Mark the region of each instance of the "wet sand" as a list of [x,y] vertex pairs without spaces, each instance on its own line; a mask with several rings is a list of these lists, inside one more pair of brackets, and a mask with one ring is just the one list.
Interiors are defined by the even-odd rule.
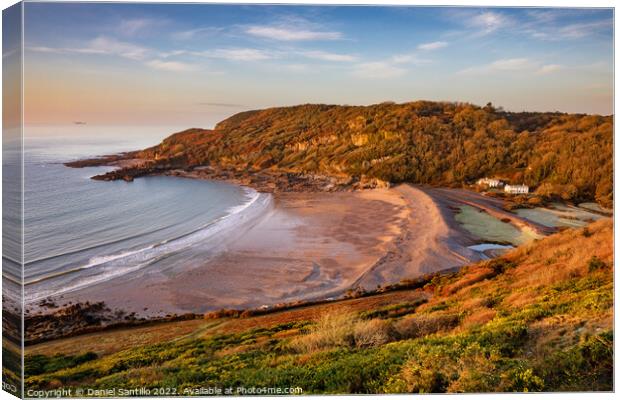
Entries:
[[[148,316],[172,313],[202,312],[225,308],[250,308],[302,300],[321,299],[340,296],[350,289],[358,287],[369,289],[425,274],[458,267],[482,259],[481,254],[466,247],[481,242],[462,228],[454,219],[454,204],[476,200],[489,207],[482,196],[468,192],[400,185],[394,188],[349,192],[278,193],[274,195],[273,207],[257,222],[234,235],[218,254],[183,271],[168,271],[163,268],[152,268],[136,276],[126,275],[76,292],[65,294],[59,303],[82,301],[105,301],[108,306]],[[520,224],[528,223],[519,219]]]
[[201,312],[224,308],[245,308],[304,299],[323,298],[342,295],[365,271],[381,259],[393,241],[401,234],[408,215],[407,204],[396,191],[385,189],[359,192],[311,193],[283,193],[275,195],[274,206],[263,218],[228,242],[222,252],[209,260],[185,271],[162,271],[155,268],[135,277],[127,275],[65,295],[58,303],[82,301],[104,301],[108,306],[136,312],[142,315],[154,315],[170,313]]

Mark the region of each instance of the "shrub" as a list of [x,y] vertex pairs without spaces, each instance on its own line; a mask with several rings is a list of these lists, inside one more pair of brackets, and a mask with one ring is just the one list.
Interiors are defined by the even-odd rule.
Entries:
[[614,367],[613,362],[613,331],[610,330],[595,336],[582,336],[579,344],[566,349],[559,349],[543,360],[536,370],[543,377],[546,391],[569,391],[580,390],[584,391],[613,390]]
[[511,374],[512,381],[512,385],[509,389],[513,391],[523,392],[527,392],[542,391],[544,388],[544,380],[538,376],[534,374],[534,371],[530,368],[522,370],[517,370]]
[[589,272],[593,272],[602,269],[606,268],[606,263],[601,260],[596,256],[593,256],[588,262],[588,268]]
[[378,319],[369,320],[358,322],[354,327],[354,342],[357,347],[372,347],[382,345],[390,342],[393,338],[393,330],[392,325],[390,322]]
[[502,385],[498,362],[500,358],[494,354],[486,356],[478,347],[475,352],[465,355],[459,360],[459,367],[458,378],[450,383],[447,389],[450,392],[463,392],[465,393],[502,391]]
[[445,392],[448,386],[450,378],[450,372],[445,370],[445,367],[453,366],[453,361],[443,356],[428,356],[410,360],[402,369],[400,378],[401,382],[401,391],[405,391],[411,393],[441,393]]
[[356,317],[351,313],[327,313],[321,317],[316,326],[308,333],[292,341],[291,344],[292,348],[300,352],[312,352],[335,347],[350,346],[354,344],[353,327],[356,322]]
[[397,334],[401,339],[422,337],[431,334],[441,331],[445,331],[454,328],[459,324],[460,320],[459,315],[449,314],[442,315],[421,315],[404,318],[396,323],[394,327]]
[[290,343],[290,347],[297,352],[312,352],[341,347],[354,347],[365,348],[379,346],[388,343],[394,339],[394,332],[391,322],[379,319],[361,320],[352,313],[328,313],[323,315],[317,324],[308,333],[296,338]]

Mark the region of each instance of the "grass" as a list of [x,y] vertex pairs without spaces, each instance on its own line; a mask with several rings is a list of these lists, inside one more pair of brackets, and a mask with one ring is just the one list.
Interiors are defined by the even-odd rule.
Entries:
[[608,391],[613,389],[613,248],[611,221],[599,221],[588,226],[588,236],[580,230],[567,230],[513,251],[500,258],[469,266],[454,274],[434,278],[423,287],[282,311],[268,315],[197,321],[191,333],[176,327],[185,334],[171,341],[150,331],[150,339],[125,348],[111,345],[94,355],[87,353],[90,342],[124,340],[110,332],[91,335],[82,342],[81,352],[57,354],[53,350],[68,349],[65,341],[51,342],[27,352],[27,388],[40,389],[87,386],[93,388],[174,387],[181,393],[186,389],[205,387],[301,387],[305,393],[357,393],[543,391]]

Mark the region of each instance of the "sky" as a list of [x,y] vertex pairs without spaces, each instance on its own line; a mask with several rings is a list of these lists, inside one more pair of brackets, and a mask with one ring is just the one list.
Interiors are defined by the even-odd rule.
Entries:
[[483,105],[489,102],[511,111],[555,111],[605,114],[613,113],[613,11],[609,9],[380,7],[364,6],[283,6],[168,4],[26,3],[24,22],[25,123],[37,125],[68,124],[77,121],[107,125],[169,125],[207,128],[231,115],[244,110],[307,103],[366,105],[386,101],[404,102],[418,100],[460,101]]

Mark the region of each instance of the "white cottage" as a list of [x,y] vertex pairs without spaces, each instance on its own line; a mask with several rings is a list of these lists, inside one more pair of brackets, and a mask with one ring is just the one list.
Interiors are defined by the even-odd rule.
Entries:
[[506,193],[513,194],[525,194],[529,193],[529,186],[525,185],[505,185],[504,190]]
[[500,187],[503,183],[502,181],[498,179],[486,178],[482,178],[477,181],[478,186],[479,185],[485,185],[489,187],[490,188],[495,188]]

